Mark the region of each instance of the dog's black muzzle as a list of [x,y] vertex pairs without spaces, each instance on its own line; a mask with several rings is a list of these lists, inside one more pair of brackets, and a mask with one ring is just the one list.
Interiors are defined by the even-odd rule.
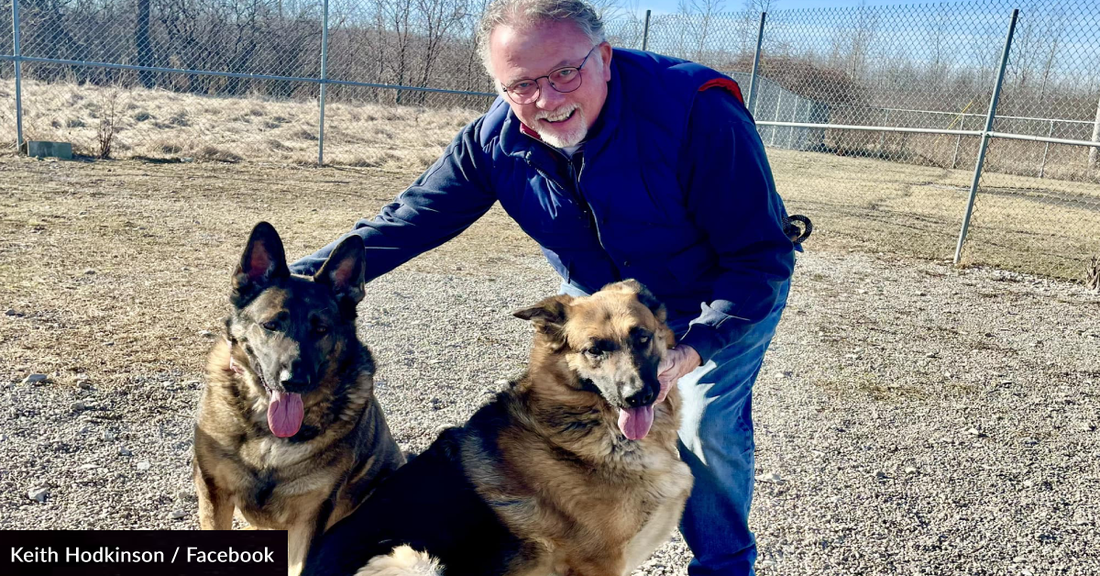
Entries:
[[291,393],[303,394],[312,391],[316,386],[317,378],[311,369],[313,367],[311,362],[299,358],[291,362],[289,368],[289,377],[280,381],[280,384],[286,392]]
[[633,408],[645,406],[653,403],[656,399],[660,391],[660,387],[659,383],[656,379],[652,380],[647,379],[642,388],[633,394],[623,399],[629,408]]

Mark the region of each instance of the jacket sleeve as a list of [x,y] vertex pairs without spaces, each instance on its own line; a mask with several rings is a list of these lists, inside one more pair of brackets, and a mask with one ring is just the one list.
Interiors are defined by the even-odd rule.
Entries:
[[783,221],[786,215],[782,201],[777,193],[764,148],[751,118],[744,106],[725,90],[712,88],[699,93],[690,114],[687,138],[678,163],[678,177],[695,222],[704,232],[717,258],[719,270],[709,301],[701,302],[701,314],[693,320],[680,343],[694,347],[705,363],[721,349],[737,343],[753,325],[767,317],[775,305],[784,285],[792,275],[794,264],[794,246],[784,232]]
[[388,272],[407,261],[456,237],[490,209],[496,198],[489,180],[489,156],[475,139],[482,122],[480,118],[464,128],[449,145],[442,156],[407,189],[372,219],[362,219],[356,222],[352,230],[316,252],[293,263],[290,268],[293,273],[312,275],[317,271],[340,242],[351,235],[359,235],[365,243],[366,280],[371,280]]

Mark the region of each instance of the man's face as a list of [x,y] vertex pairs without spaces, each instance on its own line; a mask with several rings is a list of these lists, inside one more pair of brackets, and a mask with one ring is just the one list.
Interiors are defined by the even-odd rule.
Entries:
[[[580,70],[582,84],[574,92],[562,93],[552,88],[546,78],[538,80],[540,97],[528,104],[517,104],[504,95],[513,112],[527,126],[535,130],[546,143],[561,148],[579,144],[597,120],[606,100],[610,76],[611,46],[604,42],[596,48]],[[493,30],[489,40],[490,66],[498,85],[510,86],[518,80],[538,78],[560,68],[579,66],[593,46],[590,39],[571,22],[554,22],[519,28],[508,25],[502,25]]]

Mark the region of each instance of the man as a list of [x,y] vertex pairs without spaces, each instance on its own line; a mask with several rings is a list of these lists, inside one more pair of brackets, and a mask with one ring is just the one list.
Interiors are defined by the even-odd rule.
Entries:
[[[367,244],[367,278],[372,279],[458,235],[497,202],[540,244],[554,269],[563,277],[563,291],[576,295],[594,292],[609,282],[635,277],[666,304],[679,343],[661,366],[662,399],[677,379],[685,400],[682,454],[695,475],[695,486],[683,518],[682,531],[694,554],[690,574],[752,574],[757,549],[747,523],[754,479],[751,389],[785,303],[794,262],[794,246],[783,230],[786,215],[755,128],[734,82],[706,67],[644,52],[614,49],[605,41],[602,22],[581,0],[496,0],[484,14],[479,35],[485,65],[502,93],[487,113],[463,129],[434,165],[374,219],[357,221],[354,230]],[[294,264],[295,273],[313,273],[337,242]]]

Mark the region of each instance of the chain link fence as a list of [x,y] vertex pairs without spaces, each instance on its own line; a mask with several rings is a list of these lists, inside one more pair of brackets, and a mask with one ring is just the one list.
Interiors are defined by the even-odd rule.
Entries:
[[1004,136],[991,139],[975,202],[971,231],[965,249],[966,260],[1076,279],[1087,278],[1093,265],[1091,256],[1100,255],[1100,170],[1096,147],[1059,143],[1063,141],[1100,141],[1100,4],[1093,2],[1045,2],[1020,12],[1009,57],[993,131]]
[[[466,0],[382,2],[373,0],[265,0],[245,2],[210,0],[135,0],[113,0],[91,3],[56,0],[21,0],[19,17],[23,140],[71,141],[77,154],[172,161],[257,161],[306,164],[327,163],[414,170],[426,164],[424,148],[436,150],[452,139],[457,117],[461,126],[496,97],[474,49],[473,36],[477,17]],[[413,117],[426,128],[414,134],[394,131],[386,123]],[[10,55],[0,70],[0,93],[15,94]],[[14,103],[0,115],[0,131],[14,135]],[[0,51],[14,55],[11,25],[0,31]],[[324,117],[319,103],[324,89]]]
[[[10,21],[0,26],[0,104],[0,154],[10,154],[16,152],[16,137],[11,136],[15,133],[16,119],[16,112],[14,82],[10,79],[14,78],[14,62],[4,57],[14,53],[13,43],[13,28]],[[0,0],[0,14],[12,14],[12,0]]]
[[[876,252],[893,252],[937,259],[951,258],[962,264],[982,264],[1075,280],[1088,277],[1092,256],[1100,253],[1100,171],[1095,143],[1100,142],[1100,2],[981,0],[967,3],[779,11],[766,15],[759,52],[755,44],[760,27],[759,13],[652,16],[647,36],[626,25],[615,28],[621,44],[691,59],[729,73],[747,89],[755,55],[760,54],[751,106],[782,194],[794,210],[817,216],[818,241]],[[981,146],[1014,11],[1019,10],[987,146]],[[969,212],[965,244],[959,234]]]
[[[1091,255],[1100,253],[1100,174],[1095,143],[1100,135],[1100,0],[975,1],[953,4],[778,11],[770,14],[647,14],[607,19],[608,36],[615,46],[647,49],[700,62],[734,76],[748,97],[781,190],[793,210],[815,216],[818,242],[859,249],[984,264],[1071,279],[1083,278]],[[22,95],[23,139],[71,141],[79,154],[102,155],[106,139],[112,156],[174,161],[254,161],[316,164],[322,152],[326,163],[416,171],[429,163],[461,126],[490,104],[495,89],[481,69],[473,34],[485,0],[229,0],[20,0],[20,89],[16,91],[13,27],[0,27],[0,150],[15,150],[15,93]],[[1014,8],[1019,10],[992,129],[985,130]],[[11,0],[0,0],[4,13],[12,13]],[[412,121],[415,132],[393,128]]]

